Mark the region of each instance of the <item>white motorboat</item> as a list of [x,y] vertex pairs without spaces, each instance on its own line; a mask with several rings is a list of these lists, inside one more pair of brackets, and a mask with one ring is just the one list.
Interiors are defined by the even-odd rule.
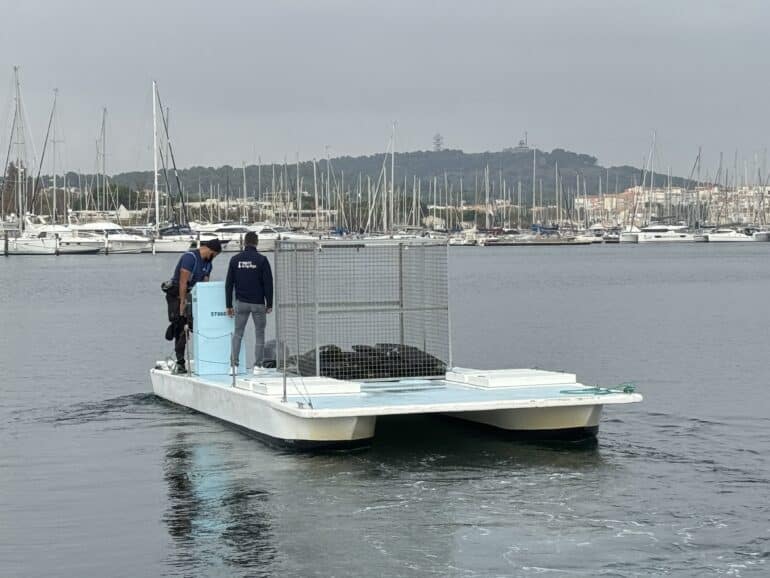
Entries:
[[160,362],[149,372],[155,395],[216,418],[260,439],[295,448],[366,446],[374,436],[378,417],[411,414],[444,415],[477,423],[511,435],[538,438],[584,439],[596,436],[604,406],[639,402],[643,398],[629,386],[605,388],[580,384],[574,374],[532,369],[481,370],[453,367],[450,358],[447,282],[447,244],[428,241],[371,241],[365,244],[320,240],[308,242],[279,241],[275,257],[277,367],[253,375],[244,373],[245,357],[242,348],[238,373],[230,374],[230,344],[234,321],[226,315],[223,282],[198,283],[192,294],[194,323],[189,374],[173,372],[174,363]]
[[86,233],[100,238],[103,243],[106,252],[112,254],[133,254],[145,252],[151,250],[152,246],[151,240],[147,237],[126,232],[120,225],[107,221],[101,221],[70,225],[72,229],[80,234]]
[[244,245],[244,235],[252,230],[248,226],[237,224],[221,224],[200,231],[215,236],[225,243],[224,251],[231,252],[236,252],[241,251]]
[[731,228],[718,228],[702,235],[707,242],[743,242],[754,241],[754,238],[750,235],[743,233]]
[[625,231],[621,233],[620,242],[652,243],[671,242],[695,242],[695,236],[692,232],[688,231],[686,225],[662,225],[658,224],[641,228],[637,233]]
[[73,254],[90,254],[102,252],[104,248],[104,242],[93,235],[86,233],[80,234],[67,225],[51,224],[42,216],[28,215],[24,221],[24,230],[20,236],[8,239],[7,253],[21,255],[50,255]]
[[289,239],[300,240],[312,240],[314,237],[305,233],[296,232],[286,227],[267,223],[263,224],[256,224],[250,227],[258,236],[258,249],[263,252],[268,251],[275,251],[276,241]]
[[638,236],[640,229],[634,225],[630,225],[632,226],[627,226],[622,229],[618,231],[618,243],[638,243]]
[[[176,253],[185,252],[198,247],[199,243],[219,238],[214,233],[204,232],[194,233],[189,227],[180,225],[172,225],[159,230],[159,234],[152,239],[152,247],[151,249],[153,253]],[[224,250],[229,241],[220,239]]]
[[451,246],[474,246],[478,245],[478,231],[475,227],[471,229],[466,229],[448,237],[448,244]]
[[305,233],[299,233],[285,227],[268,223],[258,223],[249,225],[233,223],[191,223],[190,227],[194,235],[199,234],[204,241],[207,236],[219,238],[223,245],[227,243],[224,250],[230,252],[236,252],[241,250],[243,246],[243,238],[247,232],[255,232],[258,236],[258,249],[263,252],[274,250],[276,241],[280,239],[308,239],[315,238]]
[[169,237],[159,237],[152,239],[151,251],[154,253],[175,253],[186,252],[197,247],[197,243],[196,239],[190,236],[171,236]]
[[103,246],[92,239],[80,237],[65,236],[61,237],[57,234],[50,234],[44,231],[33,235],[24,235],[17,237],[9,237],[4,250],[8,255],[56,255],[79,254],[96,254],[102,251]]
[[603,238],[604,243],[620,243],[621,231],[617,228],[611,228],[604,233]]
[[522,246],[565,246],[590,245],[595,242],[593,236],[584,236],[558,233],[545,235],[533,233],[523,233],[525,234],[501,235],[491,235],[480,238],[477,244],[487,247]]

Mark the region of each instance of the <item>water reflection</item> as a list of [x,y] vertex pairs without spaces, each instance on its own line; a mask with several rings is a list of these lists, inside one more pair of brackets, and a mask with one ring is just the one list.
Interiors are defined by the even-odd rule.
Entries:
[[188,444],[184,442],[184,434],[177,434],[177,442],[168,446],[165,456],[165,471],[164,478],[168,485],[169,504],[164,520],[172,537],[184,543],[189,543],[193,536],[193,520],[197,519],[200,509],[201,502],[197,497],[189,473],[192,469],[192,452]]
[[216,567],[221,565],[231,568],[227,573],[246,571],[249,576],[271,575],[276,552],[272,544],[273,534],[271,519],[267,509],[269,492],[254,486],[260,481],[252,476],[240,479],[237,474],[244,469],[223,462],[222,456],[227,454],[221,447],[192,441],[187,434],[178,432],[167,446],[165,453],[164,478],[168,487],[168,505],[163,519],[176,547],[171,565],[185,574],[197,569]]

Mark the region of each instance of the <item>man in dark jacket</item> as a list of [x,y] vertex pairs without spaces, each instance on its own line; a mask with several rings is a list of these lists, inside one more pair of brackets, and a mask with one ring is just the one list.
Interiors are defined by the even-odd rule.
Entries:
[[[262,369],[264,350],[264,335],[266,323],[266,314],[271,313],[273,304],[273,280],[270,264],[266,257],[257,251],[258,237],[255,232],[248,232],[244,238],[245,250],[230,259],[226,280],[226,304],[228,316],[235,317],[235,327],[231,347],[231,363],[234,369],[238,364],[238,359],[245,327],[250,315],[254,321],[256,341],[255,346],[254,373],[259,373]],[[237,299],[233,307],[233,291]]]

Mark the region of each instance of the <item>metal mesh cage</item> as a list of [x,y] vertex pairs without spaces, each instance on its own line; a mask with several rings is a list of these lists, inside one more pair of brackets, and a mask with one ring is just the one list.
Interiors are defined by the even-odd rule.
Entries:
[[381,241],[362,243],[343,241],[307,241],[286,240],[277,242],[275,256],[277,362],[285,372],[305,376],[325,376],[340,379],[380,379],[443,376],[450,358],[446,244],[433,241]]

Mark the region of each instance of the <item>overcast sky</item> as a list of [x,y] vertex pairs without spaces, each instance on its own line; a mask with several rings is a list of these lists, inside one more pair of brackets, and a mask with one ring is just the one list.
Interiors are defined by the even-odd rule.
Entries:
[[446,146],[471,151],[497,150],[515,143],[526,129],[533,144],[547,150],[560,147],[596,155],[602,164],[640,164],[649,149],[653,130],[657,131],[656,168],[671,165],[675,173],[687,173],[701,144],[706,166],[715,167],[720,150],[731,160],[737,148],[743,158],[762,158],[768,135],[770,2],[757,0],[569,0],[433,1],[405,0],[168,1],[0,0],[0,105],[4,126],[0,141],[5,153],[13,65],[20,64],[23,96],[39,155],[54,87],[59,89],[63,160],[70,170],[92,171],[102,106],[108,108],[108,172],[151,168],[151,79],[158,80],[164,104],[171,107],[171,128],[179,166],[252,163],[260,154],[264,162],[324,157],[326,145],[333,155],[358,155],[384,151],[394,119],[398,123],[397,150],[428,149],[436,131],[443,133]]

